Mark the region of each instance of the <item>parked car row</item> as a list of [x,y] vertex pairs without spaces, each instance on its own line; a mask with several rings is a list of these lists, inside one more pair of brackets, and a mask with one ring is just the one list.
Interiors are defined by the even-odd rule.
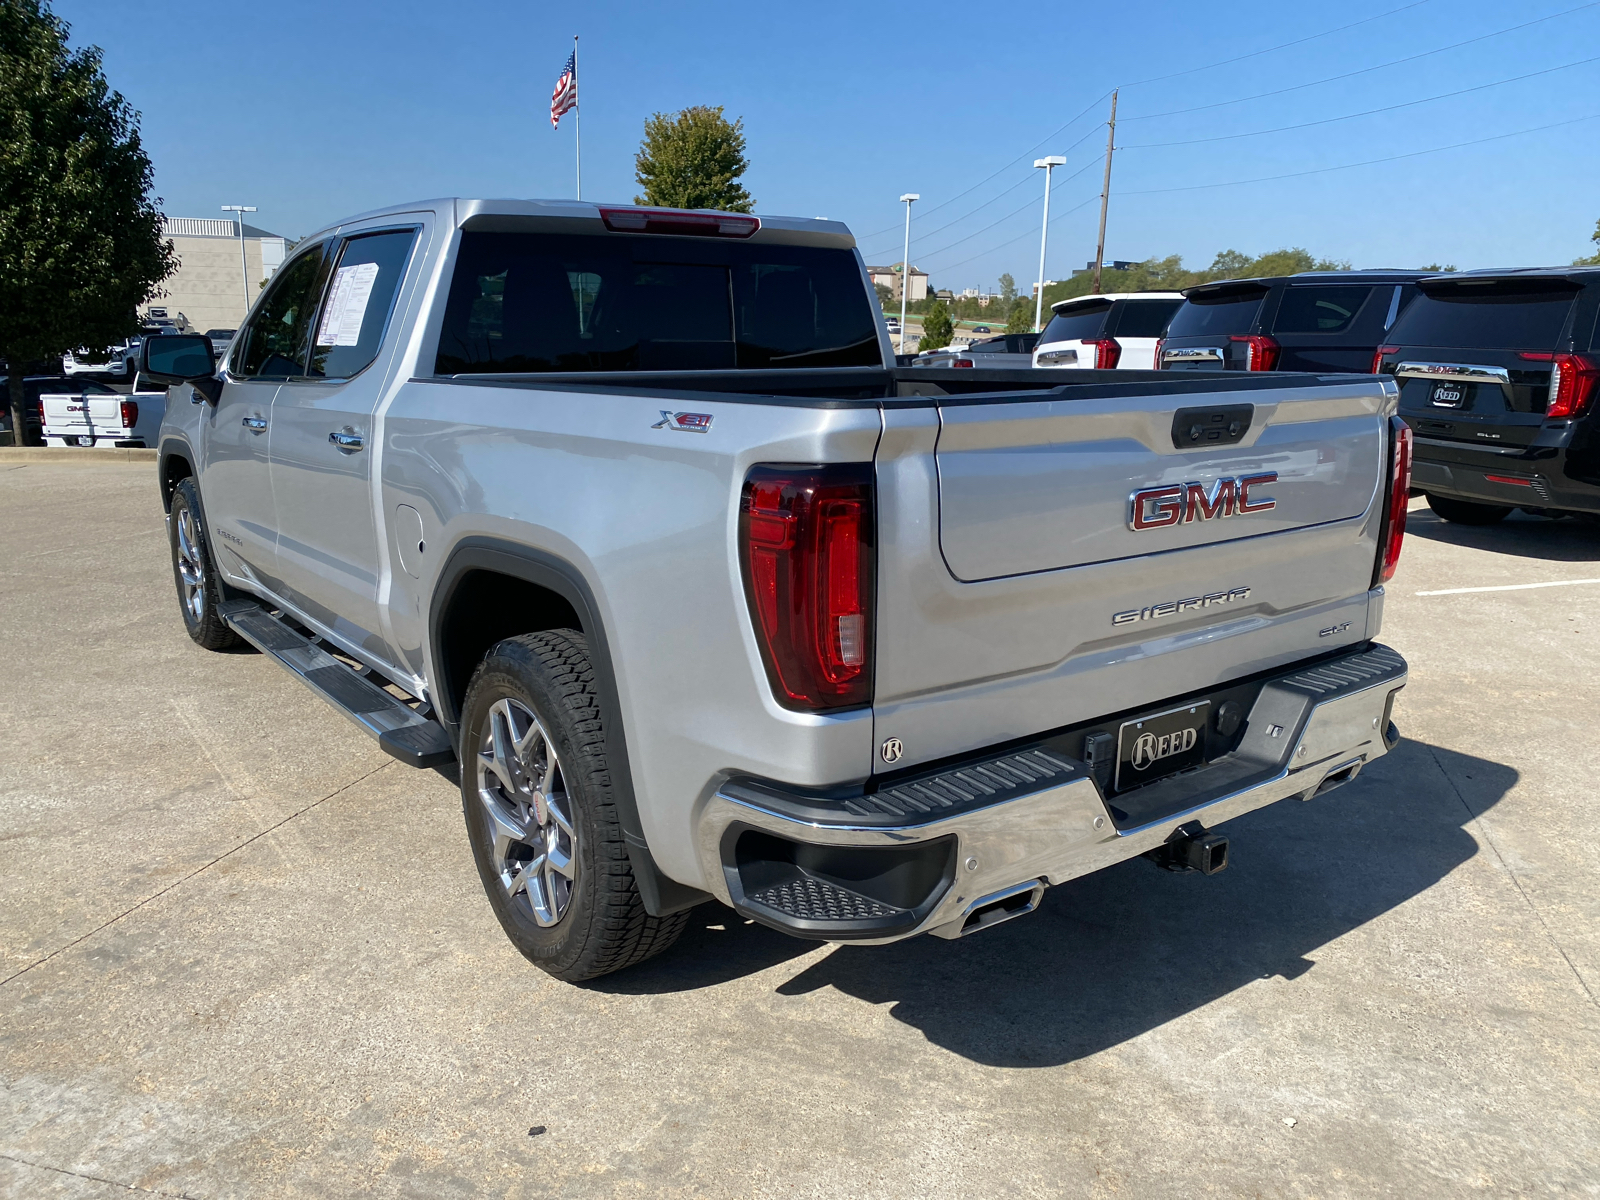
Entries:
[[1394,376],[1401,389],[1401,415],[1415,435],[1414,487],[1444,519],[1467,524],[1491,524],[1518,508],[1548,515],[1600,517],[1600,420],[1594,400],[1600,389],[1600,268],[1567,267],[1445,273],[1390,270],[1323,272],[1207,283],[1181,291],[1084,296],[1057,302],[1042,334],[997,336],[964,348],[928,351],[915,358],[916,366],[1119,370],[1372,373]]

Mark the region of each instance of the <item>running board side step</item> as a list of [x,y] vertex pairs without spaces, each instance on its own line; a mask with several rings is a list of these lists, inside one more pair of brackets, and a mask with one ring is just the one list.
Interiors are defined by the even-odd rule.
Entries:
[[377,740],[382,750],[410,766],[421,768],[442,766],[456,759],[450,738],[443,727],[330,653],[254,600],[235,600],[218,605],[218,613],[237,634],[306,683],[326,701]]

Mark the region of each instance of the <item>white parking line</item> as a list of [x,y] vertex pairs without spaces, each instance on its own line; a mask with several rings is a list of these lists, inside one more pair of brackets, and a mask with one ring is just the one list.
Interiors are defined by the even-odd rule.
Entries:
[[1428,591],[1419,591],[1413,594],[1419,596],[1433,596],[1474,593],[1498,592],[1568,586],[1600,584],[1600,579],[1581,579],[1575,580],[1556,581],[1511,585],[1460,588]]

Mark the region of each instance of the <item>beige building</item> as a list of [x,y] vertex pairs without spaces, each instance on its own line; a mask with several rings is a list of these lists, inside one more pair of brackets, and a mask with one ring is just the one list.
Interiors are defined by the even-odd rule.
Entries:
[[[897,303],[901,297],[901,263],[888,266],[867,266],[873,284],[888,287]],[[918,301],[926,298],[928,293],[928,275],[913,265],[910,271],[910,282],[909,301]]]
[[164,294],[151,299],[144,308],[163,308],[175,320],[181,312],[191,327],[200,332],[213,328],[238,328],[247,309],[246,296],[253,303],[263,282],[281,265],[291,244],[288,239],[244,223],[241,248],[240,223],[229,219],[167,218],[163,232],[172,241],[179,263],[177,271],[159,286]]

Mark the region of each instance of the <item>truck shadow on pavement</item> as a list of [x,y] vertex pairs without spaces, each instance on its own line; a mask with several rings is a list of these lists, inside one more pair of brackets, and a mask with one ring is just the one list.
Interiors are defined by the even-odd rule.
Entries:
[[[1306,804],[1290,799],[1230,822],[1230,867],[1220,875],[1173,874],[1140,859],[1050,889],[1039,912],[957,942],[925,937],[885,947],[839,947],[777,987],[779,995],[796,996],[829,986],[873,1005],[890,1005],[893,1017],[922,1031],[931,1043],[979,1063],[1006,1068],[1065,1064],[1124,1042],[1257,980],[1279,975],[1292,980],[1315,968],[1315,951],[1423,892],[1479,852],[1477,840],[1463,826],[1495,803],[1517,782],[1517,772],[1503,765],[1418,742],[1407,742],[1344,788]],[[816,948],[742,921],[725,907],[702,907],[680,945],[661,959],[590,985],[601,990],[644,993],[692,990],[765,969]]]
[[1408,512],[1406,535],[1460,547],[1516,557],[1559,562],[1589,562],[1600,560],[1600,525],[1577,519],[1553,519],[1516,512],[1494,525],[1474,527],[1447,522],[1425,508]]

